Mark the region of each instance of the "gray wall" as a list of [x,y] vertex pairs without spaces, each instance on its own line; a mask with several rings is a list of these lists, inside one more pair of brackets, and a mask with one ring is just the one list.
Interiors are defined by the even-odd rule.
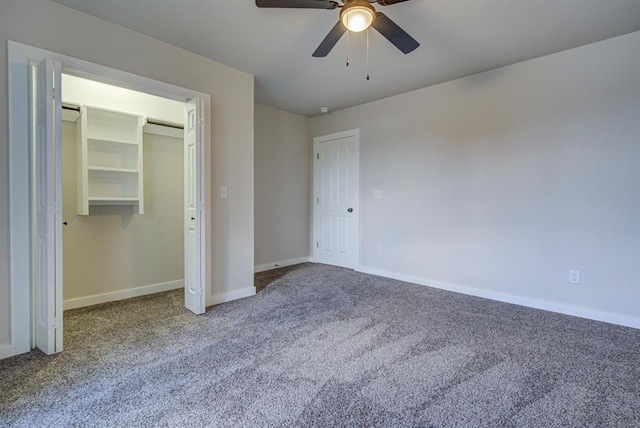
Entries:
[[311,157],[312,150],[308,117],[290,113],[256,103],[255,108],[255,251],[255,262],[257,266],[306,257],[310,257],[310,211],[311,177]]
[[210,183],[215,197],[220,186],[228,186],[229,198],[224,200],[216,199],[209,207],[211,225],[207,239],[211,249],[211,278],[208,278],[208,301],[213,296],[253,287],[253,224],[253,137],[253,76],[126,29],[45,0],[3,0],[0,5],[0,106],[0,345],[10,340],[9,330],[8,219],[8,178],[7,83],[7,40],[12,40],[198,91],[211,96],[211,130],[205,137],[210,143],[208,162]]
[[[361,129],[361,265],[375,270],[461,286],[581,308],[640,318],[640,84],[640,32],[627,35],[318,117],[310,121],[313,137],[355,128]],[[568,270],[581,270],[581,285],[568,284]],[[373,200],[373,189],[383,189],[383,200]],[[382,245],[382,255],[375,255],[375,245]]]
[[184,279],[184,263],[183,198],[184,190],[183,139],[145,133],[143,142],[144,200],[145,209],[143,215],[133,214],[130,206],[97,206],[91,207],[89,216],[77,216],[76,167],[76,127],[74,122],[63,122],[63,217],[68,224],[63,231],[64,258],[63,263],[64,300],[74,299]]

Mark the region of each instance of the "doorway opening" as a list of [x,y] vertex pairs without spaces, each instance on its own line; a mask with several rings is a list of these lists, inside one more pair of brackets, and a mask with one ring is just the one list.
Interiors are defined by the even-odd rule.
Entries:
[[[63,278],[62,277],[62,232],[64,211],[62,205],[62,130],[61,75],[85,78],[94,82],[105,83],[178,102],[184,105],[184,162],[185,179],[183,208],[185,260],[184,264],[185,304],[195,313],[204,313],[206,281],[209,273],[209,252],[205,240],[210,218],[206,210],[211,188],[204,178],[205,157],[211,155],[204,135],[209,126],[210,99],[208,95],[15,42],[9,42],[9,76],[10,206],[11,343],[7,355],[16,355],[37,347],[48,354],[62,351]],[[97,180],[103,188],[115,188],[111,178],[103,179],[108,174],[124,176],[136,174],[135,167],[94,165],[91,173],[103,178]],[[115,186],[132,188],[130,176]],[[137,198],[143,195],[121,194],[115,199]],[[119,209],[116,205],[103,205],[102,210]],[[140,200],[131,206],[144,207]]]

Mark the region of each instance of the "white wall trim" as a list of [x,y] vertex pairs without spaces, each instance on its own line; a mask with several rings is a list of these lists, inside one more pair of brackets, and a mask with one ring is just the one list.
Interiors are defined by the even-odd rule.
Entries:
[[183,288],[184,286],[184,280],[177,280],[168,282],[148,285],[134,288],[99,294],[78,298],[66,300],[64,302],[64,310],[72,309],[125,299],[147,295]]
[[234,300],[252,296],[256,295],[256,291],[255,287],[251,286],[242,289],[229,292],[221,293],[214,294],[207,297],[207,302],[206,306],[208,307],[219,304],[229,302]]
[[492,291],[429,280],[425,278],[397,273],[363,266],[358,266],[356,271],[430,287],[493,300],[538,309],[599,321],[640,329],[640,318],[633,317],[614,313],[605,312],[559,303],[541,300],[527,297]]
[[[31,319],[32,311],[31,286],[30,216],[25,214],[30,212],[29,163],[29,114],[28,99],[16,89],[17,85],[26,88],[29,80],[27,58],[32,58],[20,53],[21,45],[8,41],[7,51],[8,119],[9,142],[8,146],[9,190],[9,252],[10,324],[10,349],[13,355],[25,353],[30,350],[35,337],[32,331]],[[20,184],[18,192],[14,187],[15,182]],[[24,62],[18,62],[15,58],[21,58]]]
[[291,266],[303,263],[313,262],[313,257],[304,257],[300,258],[292,259],[270,263],[260,265],[256,265],[254,268],[255,273],[266,271],[283,267]]

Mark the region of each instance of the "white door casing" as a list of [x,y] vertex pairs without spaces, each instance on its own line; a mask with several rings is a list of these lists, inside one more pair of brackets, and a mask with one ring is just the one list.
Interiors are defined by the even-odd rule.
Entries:
[[185,297],[185,307],[196,314],[201,314],[205,312],[204,284],[204,276],[201,271],[201,235],[200,230],[202,226],[203,216],[202,178],[203,170],[200,163],[202,146],[203,124],[202,114],[203,110],[200,99],[193,99],[185,104],[184,132],[184,253],[185,285],[184,289]]
[[316,262],[351,268],[357,267],[359,259],[359,130],[348,131],[315,138],[314,143],[314,257]]
[[33,255],[35,263],[33,278],[36,299],[35,304],[35,345],[46,354],[60,353],[63,347],[62,322],[63,301],[62,296],[62,205],[61,94],[61,63],[49,59],[45,59],[32,68],[34,79],[31,111],[34,116],[32,135],[34,139],[35,161],[34,181],[33,185],[34,197],[35,220],[32,229],[34,240]]

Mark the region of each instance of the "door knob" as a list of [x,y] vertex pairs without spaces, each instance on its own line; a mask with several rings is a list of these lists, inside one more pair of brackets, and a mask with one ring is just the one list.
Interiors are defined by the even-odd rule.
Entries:
[[66,222],[65,220],[62,224],[65,226],[69,225],[68,224],[67,220]]
[[348,210],[346,210],[350,213],[353,212],[353,208],[348,208]]
[[191,220],[195,220],[195,217],[191,217]]

